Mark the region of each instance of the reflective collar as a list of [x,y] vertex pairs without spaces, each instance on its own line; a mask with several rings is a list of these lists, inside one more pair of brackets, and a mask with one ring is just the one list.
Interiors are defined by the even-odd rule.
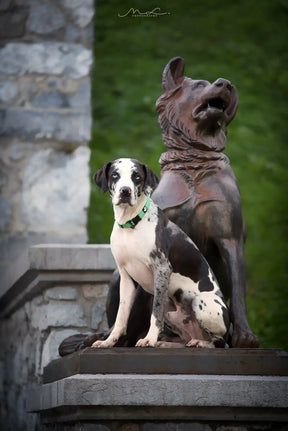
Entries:
[[132,219],[123,224],[122,225],[117,222],[118,226],[121,228],[134,228],[145,215],[149,209],[151,201],[151,199],[149,196],[141,212],[136,216]]

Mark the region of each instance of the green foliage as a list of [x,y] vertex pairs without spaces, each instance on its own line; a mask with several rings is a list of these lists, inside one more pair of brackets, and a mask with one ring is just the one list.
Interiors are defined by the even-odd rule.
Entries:
[[[249,322],[254,331],[259,335],[262,347],[279,347],[288,349],[287,324],[288,295],[287,240],[287,148],[285,118],[288,95],[287,54],[287,24],[288,2],[284,0],[241,0],[230,2],[224,0],[196,2],[161,0],[106,1],[97,0],[95,24],[95,62],[93,76],[93,132],[91,166],[91,175],[109,160],[119,157],[135,157],[148,164],[156,173],[160,173],[158,162],[160,154],[165,151],[154,108],[156,100],[162,93],[161,78],[165,65],[173,56],[182,56],[186,62],[185,76],[213,81],[219,77],[227,78],[237,87],[240,99],[238,113],[228,129],[227,154],[238,180],[242,197],[243,211],[248,233],[246,248],[248,291],[247,301]],[[104,195],[93,185],[89,213],[89,228],[90,242],[108,242],[113,220],[110,198]],[[143,12],[159,7],[168,15],[151,18],[120,17],[132,7]]]

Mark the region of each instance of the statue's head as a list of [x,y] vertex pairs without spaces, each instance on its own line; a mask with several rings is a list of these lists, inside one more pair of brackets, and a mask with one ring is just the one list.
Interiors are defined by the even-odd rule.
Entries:
[[180,57],[176,57],[169,61],[163,72],[162,84],[164,94],[156,101],[156,110],[159,115],[159,123],[163,133],[164,142],[168,140],[182,141],[197,148],[207,150],[221,151],[225,148],[226,138],[226,126],[231,122],[235,115],[238,105],[238,94],[236,88],[228,80],[221,78],[212,83],[205,80],[194,80],[184,76],[184,60]]

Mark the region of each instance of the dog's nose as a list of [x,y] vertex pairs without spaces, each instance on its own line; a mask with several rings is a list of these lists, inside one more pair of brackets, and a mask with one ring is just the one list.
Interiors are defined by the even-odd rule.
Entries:
[[121,186],[120,193],[122,196],[126,196],[127,197],[131,195],[132,191],[130,187],[124,186],[122,188]]
[[215,81],[215,85],[218,87],[225,87],[229,89],[230,90],[232,89],[232,85],[230,81],[227,80],[222,78],[220,78]]

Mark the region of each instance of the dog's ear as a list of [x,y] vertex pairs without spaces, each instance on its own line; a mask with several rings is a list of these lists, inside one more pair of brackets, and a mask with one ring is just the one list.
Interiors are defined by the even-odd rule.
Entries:
[[97,186],[99,186],[101,189],[102,193],[106,193],[104,192],[108,191],[108,176],[109,170],[111,166],[111,162],[107,162],[102,168],[96,172],[93,178]]
[[148,194],[153,190],[156,188],[159,183],[159,179],[157,175],[146,165],[143,165],[143,166],[145,173],[144,193]]
[[236,87],[233,86],[231,96],[231,100],[229,105],[225,112],[226,118],[226,125],[228,125],[233,119],[236,113],[238,106],[239,98],[238,93]]
[[162,83],[163,91],[165,92],[171,90],[182,82],[184,78],[184,71],[185,63],[183,58],[179,57],[176,57],[171,59],[165,68],[163,72]]

